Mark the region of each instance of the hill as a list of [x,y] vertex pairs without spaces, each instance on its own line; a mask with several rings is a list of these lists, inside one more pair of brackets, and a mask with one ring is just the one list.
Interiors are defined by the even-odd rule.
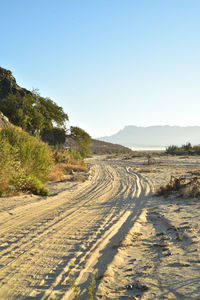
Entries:
[[200,144],[200,126],[180,127],[182,126],[157,126],[143,127],[131,126],[127,126],[115,134],[111,136],[103,137],[97,139],[99,140],[114,143],[120,144],[126,146],[140,146],[138,147],[147,146],[151,147],[168,146],[174,144],[179,146],[188,142],[195,144]]
[[130,154],[133,152],[132,150],[128,148],[118,144],[114,144],[107,142],[97,140],[93,139],[92,138],[89,148],[90,151],[95,154],[109,154],[113,153],[124,154]]
[[[121,145],[109,143],[110,142],[105,142],[93,139],[91,139],[91,142],[89,146],[89,151],[94,154],[132,154],[133,152],[132,150],[128,148]],[[70,138],[72,137],[67,137],[66,139],[65,146],[68,147],[76,149],[78,146],[74,139]]]

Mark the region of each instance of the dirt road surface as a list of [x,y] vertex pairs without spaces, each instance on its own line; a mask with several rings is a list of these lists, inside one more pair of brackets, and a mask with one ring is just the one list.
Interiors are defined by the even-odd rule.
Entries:
[[[91,165],[89,180],[82,183],[64,182],[49,185],[51,193],[50,197],[43,197],[26,195],[0,199],[0,299],[75,299],[74,290],[69,282],[69,270],[81,291],[81,299],[86,299],[87,291],[91,274],[94,270],[98,271],[97,285],[101,287],[94,299],[127,299],[130,293],[124,298],[121,292],[119,283],[121,278],[126,277],[127,273],[118,276],[119,289],[112,294],[114,287],[110,290],[108,277],[104,283],[104,276],[110,265],[114,271],[119,272],[119,265],[123,266],[124,258],[127,254],[127,248],[121,253],[122,261],[116,265],[113,261],[114,257],[120,252],[119,246],[136,224],[142,223],[141,216],[145,213],[145,221],[147,217],[148,202],[160,177],[162,182],[167,180],[171,173],[170,168],[167,168],[167,173],[161,173],[152,181],[151,176],[146,176],[136,170],[141,162],[134,161],[130,162],[116,159],[108,160],[99,157],[88,160]],[[142,297],[143,293],[138,292],[130,297]],[[140,248],[140,253],[145,256],[145,249]],[[131,261],[134,251],[128,254]],[[156,299],[155,295],[144,299]],[[114,281],[114,274],[111,281]]]

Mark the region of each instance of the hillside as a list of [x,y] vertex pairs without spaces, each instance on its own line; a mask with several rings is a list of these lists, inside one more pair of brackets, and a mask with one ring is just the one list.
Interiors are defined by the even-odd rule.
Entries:
[[[89,146],[89,151],[94,154],[131,154],[133,151],[130,149],[121,145],[109,143],[110,142],[105,142],[93,139],[91,139],[91,142]],[[67,137],[65,144],[66,147],[70,147],[75,149],[79,147],[78,146],[74,139]]]
[[126,146],[153,146],[151,147],[158,146],[168,146],[174,144],[179,146],[188,142],[195,144],[200,144],[200,126],[183,127],[179,126],[157,126],[143,127],[131,126],[127,126],[115,134],[111,136],[102,137],[98,140],[114,143],[120,144]]
[[92,139],[89,148],[90,151],[95,154],[102,154],[109,153],[130,154],[133,152],[132,150],[128,148],[118,144],[114,144],[107,142],[101,141],[94,139]]

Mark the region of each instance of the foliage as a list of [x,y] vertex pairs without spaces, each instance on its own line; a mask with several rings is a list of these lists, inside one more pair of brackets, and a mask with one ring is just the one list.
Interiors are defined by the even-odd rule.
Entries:
[[83,162],[83,158],[80,153],[81,152],[79,152],[72,148],[70,148],[69,151],[70,156],[74,159],[77,160],[82,160]]
[[31,136],[27,133],[14,127],[3,129],[0,132],[0,139],[6,140],[11,146],[10,151],[11,155],[15,157],[15,160],[19,161],[23,170],[25,175],[31,174],[35,176],[41,180],[45,180],[50,168],[52,164],[52,160],[50,156],[50,151],[48,145],[40,141],[36,138]]
[[43,115],[44,119],[44,126],[45,130],[49,130],[53,128],[54,123],[59,127],[61,127],[65,125],[65,121],[69,120],[68,119],[68,115],[64,113],[63,108],[58,106],[58,105],[49,98],[37,97],[36,104],[36,109]]
[[74,277],[72,276],[70,270],[68,275],[69,277],[70,288],[71,286],[72,290],[73,288],[74,294],[75,299],[80,299],[80,288],[76,285],[76,281]]
[[50,145],[61,145],[65,143],[66,135],[65,129],[64,128],[60,128],[56,127],[57,128],[52,128],[51,130],[47,130],[42,133],[42,140],[46,142]]
[[179,147],[174,145],[172,145],[166,148],[166,152],[167,154],[176,155],[200,155],[200,145],[192,146],[191,143],[186,143],[186,144]]
[[[94,300],[94,294],[96,286],[97,270],[94,270],[91,275],[90,282],[90,283],[87,290],[87,300]],[[75,278],[72,276],[71,271],[71,269],[68,274],[69,278],[70,287],[73,289],[74,293],[75,300],[76,299],[80,299],[81,291],[79,287],[77,286]]]
[[2,111],[4,115],[8,117],[11,122],[15,125],[19,126],[23,129],[27,131],[32,133],[39,132],[44,132],[48,130],[52,130],[55,125],[60,128],[65,126],[65,123],[68,119],[68,115],[64,113],[62,107],[60,107],[50,99],[41,97],[42,96],[27,95],[23,97],[18,95],[12,95],[12,94],[5,98],[0,101],[0,111]]
[[0,132],[0,189],[1,193],[7,190],[11,184],[13,186],[18,190],[23,190],[20,186],[17,179],[22,179],[26,185],[26,188],[30,190],[35,193],[43,194],[43,189],[40,183],[45,181],[53,163],[50,153],[49,147],[45,143],[41,142],[36,138],[31,136],[27,133],[21,130],[14,127],[3,129]]
[[82,129],[78,127],[71,127],[71,137],[77,142],[78,146],[78,150],[83,158],[85,158],[89,152],[88,147],[91,141],[91,138],[89,134]]
[[87,300],[93,300],[94,298],[94,293],[96,286],[96,280],[97,274],[97,270],[95,270],[91,275],[90,284],[88,288],[88,291]]
[[[55,163],[51,171],[48,176],[48,180],[53,181],[59,181],[65,179],[66,175],[72,172],[88,172],[88,169],[79,153],[72,149],[67,150],[65,149],[60,150],[56,149],[57,150],[52,151],[52,157]],[[77,177],[73,178],[76,179],[76,178]]]
[[10,178],[12,178],[14,166],[13,167],[14,162],[14,158],[11,154],[11,146],[5,139],[1,139],[0,137],[0,195],[1,195],[3,191],[7,190],[9,186]]
[[13,178],[11,182],[15,187],[18,191],[29,191],[34,194],[44,196],[48,196],[49,194],[48,190],[44,187],[42,183],[39,179],[32,175],[28,175],[20,174]]

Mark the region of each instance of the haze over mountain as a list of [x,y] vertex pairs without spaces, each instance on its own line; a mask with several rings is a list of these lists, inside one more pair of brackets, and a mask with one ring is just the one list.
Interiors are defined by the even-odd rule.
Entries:
[[171,145],[175,145],[179,146],[188,142],[194,145],[200,144],[200,126],[190,126],[186,127],[176,126],[159,126],[139,127],[131,125],[130,126],[126,126],[121,130],[114,135],[97,138],[100,140],[108,142],[115,143],[130,147],[163,147]]

